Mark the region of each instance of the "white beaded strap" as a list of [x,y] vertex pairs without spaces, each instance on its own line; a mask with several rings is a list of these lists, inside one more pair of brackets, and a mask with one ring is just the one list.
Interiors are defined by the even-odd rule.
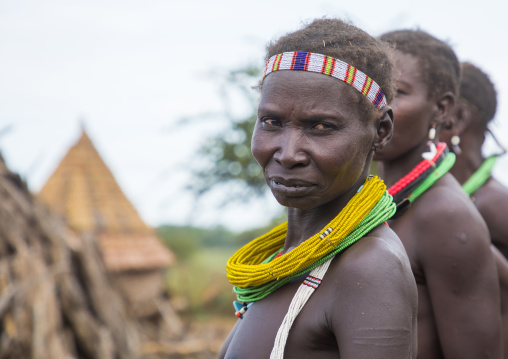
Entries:
[[304,281],[300,286],[294,296],[291,302],[287,313],[284,318],[282,323],[278,330],[270,357],[270,359],[282,359],[284,355],[284,351],[289,332],[294,321],[310,297],[320,284],[329,267],[333,257],[312,270]]

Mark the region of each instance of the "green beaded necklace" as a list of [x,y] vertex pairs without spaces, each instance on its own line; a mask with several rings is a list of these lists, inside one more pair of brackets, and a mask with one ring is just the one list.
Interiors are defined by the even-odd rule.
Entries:
[[432,173],[430,173],[427,177],[411,194],[408,198],[410,202],[413,202],[439,179],[447,173],[453,166],[455,162],[456,158],[455,153],[449,152],[439,165],[435,169]]
[[470,196],[488,180],[491,176],[492,171],[499,155],[492,155],[487,158],[478,169],[462,186],[463,190]]
[[[293,274],[278,280],[271,281],[265,284],[257,286],[243,288],[235,286],[233,290],[236,295],[239,302],[244,302],[248,303],[257,301],[264,298],[282,286],[295,278],[307,273],[318,266],[322,264],[332,257],[341,252],[360,239],[377,226],[390,218],[395,212],[395,204],[393,203],[392,196],[385,192],[384,194],[375,206],[369,213],[348,236],[343,239],[333,250],[316,262],[305,268]],[[281,249],[266,259],[263,263],[267,263],[271,261],[282,249]]]

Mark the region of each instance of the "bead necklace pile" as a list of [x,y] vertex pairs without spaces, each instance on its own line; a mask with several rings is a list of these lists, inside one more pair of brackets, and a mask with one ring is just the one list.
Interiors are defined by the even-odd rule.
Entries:
[[325,262],[352,244],[378,225],[392,216],[395,211],[395,206],[390,195],[386,191],[386,186],[378,177],[369,177],[357,193],[337,216],[319,232],[289,252],[274,258],[281,250],[285,241],[287,229],[287,222],[278,226],[266,234],[254,240],[235,253],[229,260],[227,266],[227,273],[229,281],[235,286],[234,290],[240,302],[252,302],[262,299],[283,285],[295,278],[312,270]]
[[488,180],[491,176],[492,171],[499,155],[492,155],[486,159],[473,175],[462,185],[463,190],[470,196]]

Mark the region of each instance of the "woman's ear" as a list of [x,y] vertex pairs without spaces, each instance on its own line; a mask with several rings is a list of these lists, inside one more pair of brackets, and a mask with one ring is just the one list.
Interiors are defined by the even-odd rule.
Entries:
[[461,102],[460,102],[456,104],[455,117],[455,122],[453,127],[457,132],[458,135],[461,135],[464,130],[468,127],[471,121],[472,115],[471,109],[468,106]]
[[392,137],[393,133],[393,112],[391,107],[387,105],[382,109],[382,113],[380,117],[376,121],[376,136],[375,140],[373,144],[373,148],[374,152],[381,149],[389,142]]
[[445,120],[439,132],[439,139],[447,143],[451,148],[452,146],[451,138],[454,136],[460,137],[466,128],[470,125],[472,116],[471,110],[464,102],[458,101],[455,105],[453,110],[453,114]]
[[447,92],[437,99],[437,115],[435,119],[439,126],[447,127],[452,127],[453,123],[453,118],[455,115],[455,104],[456,100],[454,94],[450,92]]

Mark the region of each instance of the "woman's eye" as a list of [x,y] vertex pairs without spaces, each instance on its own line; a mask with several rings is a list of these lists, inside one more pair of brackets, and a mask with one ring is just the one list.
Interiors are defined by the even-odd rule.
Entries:
[[263,123],[268,126],[278,126],[280,125],[280,121],[275,119],[267,118],[262,120]]
[[319,130],[323,130],[330,129],[332,126],[328,124],[324,123],[318,123],[313,126],[313,129]]

